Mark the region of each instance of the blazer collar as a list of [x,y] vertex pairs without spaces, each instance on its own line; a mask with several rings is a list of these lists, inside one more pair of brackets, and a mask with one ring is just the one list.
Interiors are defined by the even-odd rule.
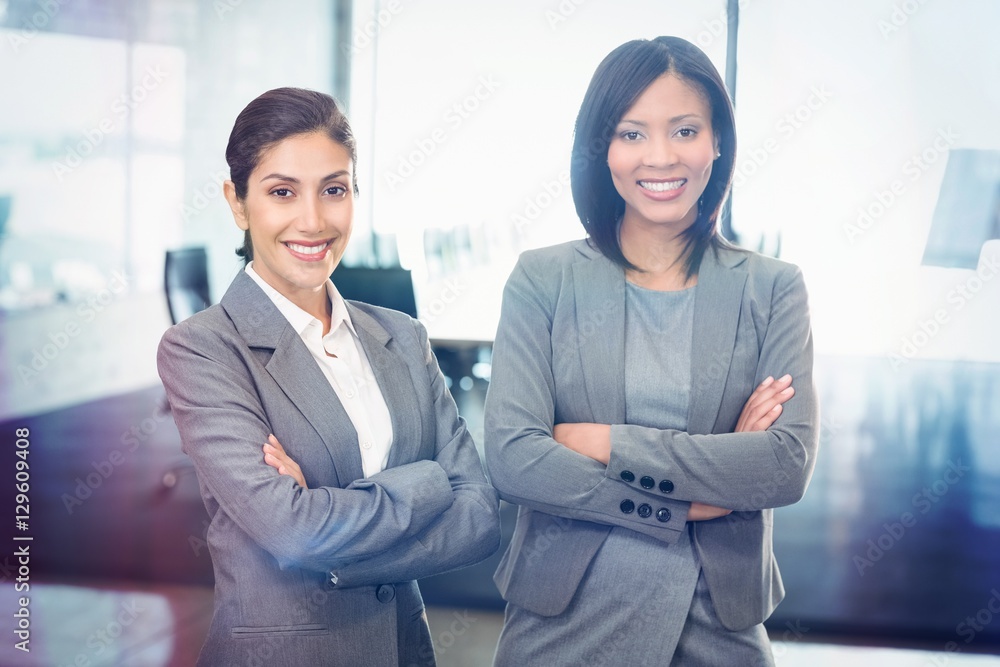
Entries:
[[416,453],[423,439],[423,425],[421,412],[407,362],[396,349],[392,336],[375,318],[350,301],[345,301],[348,310],[389,410],[393,431],[393,441],[386,467],[393,467],[416,458]]
[[240,270],[221,300],[220,304],[229,316],[238,332],[250,347],[276,348],[284,335],[286,327],[294,334],[292,327],[278,309],[262,290],[245,271]]
[[[573,265],[577,344],[584,370],[585,387],[594,422],[620,425],[625,419],[625,277],[623,269],[585,242],[577,244],[577,251],[586,259]],[[746,265],[747,253],[730,247],[712,247],[705,252],[698,274],[698,288],[695,296],[691,369],[692,386],[690,395],[687,432],[692,433],[711,433],[717,418],[734,348],[744,287],[747,279]]]
[[577,345],[584,374],[586,392],[594,423],[623,424],[625,420],[625,289],[624,270],[584,242],[577,245],[577,249],[586,259],[572,265],[575,305]]
[[[220,302],[248,347],[268,349],[273,352],[265,365],[267,371],[318,433],[328,449],[336,467],[340,487],[364,476],[356,431],[331,386],[299,336],[273,303],[245,272],[240,271]],[[393,441],[388,465],[392,466],[404,456],[406,444],[419,443],[422,426],[413,386],[405,362],[391,348],[392,336],[376,319],[350,302],[345,302],[354,326],[389,409],[393,428]]]
[[695,295],[691,368],[692,387],[689,400],[687,432],[693,434],[713,433],[718,416],[735,346],[747,274],[747,260],[749,253],[735,249],[723,247],[706,250],[699,270],[697,291]]

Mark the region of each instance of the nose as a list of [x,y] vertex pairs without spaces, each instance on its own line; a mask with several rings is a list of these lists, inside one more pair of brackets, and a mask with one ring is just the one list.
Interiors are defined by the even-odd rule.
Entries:
[[322,232],[324,228],[323,213],[320,198],[315,195],[302,196],[301,201],[302,203],[300,213],[297,220],[297,226],[298,230],[304,233],[318,233]]
[[667,167],[677,163],[677,154],[674,146],[668,137],[660,136],[654,136],[650,141],[646,142],[646,150],[643,156],[644,165],[651,167]]

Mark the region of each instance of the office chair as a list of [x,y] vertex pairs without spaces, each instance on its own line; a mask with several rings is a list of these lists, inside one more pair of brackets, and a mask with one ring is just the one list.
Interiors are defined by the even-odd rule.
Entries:
[[[207,253],[205,247],[194,247],[166,252],[164,275],[164,290],[172,324],[175,324],[208,307],[211,303],[207,273]],[[172,469],[164,477],[164,486],[171,489],[176,483],[176,470]],[[171,412],[165,394],[162,399],[161,409],[166,413]]]
[[207,253],[205,247],[195,247],[166,252],[164,283],[167,303],[172,323],[175,324],[208,307],[211,303],[207,272]]
[[373,305],[399,310],[415,318],[417,317],[417,309],[411,271],[399,267],[387,268],[347,267],[340,263],[335,269],[331,278],[343,298],[359,301]]

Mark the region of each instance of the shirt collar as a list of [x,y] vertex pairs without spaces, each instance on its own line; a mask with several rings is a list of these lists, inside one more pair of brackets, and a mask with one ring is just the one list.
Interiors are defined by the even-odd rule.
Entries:
[[[253,268],[253,261],[246,265],[245,271],[264,292],[291,325],[298,335],[302,336],[308,326],[314,322],[320,323],[318,319],[292,302],[264,280]],[[331,280],[326,281],[327,294],[331,304],[331,332],[335,331],[341,322],[345,323],[353,335],[358,336],[347,309],[345,301]]]

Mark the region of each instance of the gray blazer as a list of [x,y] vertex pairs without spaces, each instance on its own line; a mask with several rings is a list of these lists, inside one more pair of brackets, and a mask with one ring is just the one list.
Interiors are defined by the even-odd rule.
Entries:
[[[687,433],[624,424],[625,271],[581,240],[523,254],[507,282],[493,356],[493,370],[486,406],[485,443],[487,470],[502,499],[521,506],[513,539],[494,578],[506,600],[540,615],[553,616],[565,610],[594,556],[613,526],[623,526],[671,544],[685,528],[691,500],[736,510],[726,518],[692,523],[692,536],[720,621],[731,630],[744,629],[765,620],[785,595],[772,550],[772,508],[795,503],[803,496],[813,470],[818,444],[818,410],[812,375],[813,355],[806,292],[799,269],[787,263],[733,248],[708,249],[700,266],[694,310],[691,393]],[[770,375],[776,377],[791,373],[796,392],[774,425],[765,432],[733,433],[741,410],[756,385]],[[551,438],[553,424],[570,422],[611,423],[612,452],[608,467],[561,446]],[[623,568],[630,554],[622,553]]]
[[[479,455],[441,375],[422,325],[401,313],[350,301],[346,305],[392,415],[393,441],[386,470],[364,478],[356,432],[336,395],[297,333],[253,280],[241,270],[220,303],[167,330],[159,346],[158,367],[186,453],[193,459],[210,521],[207,538],[215,573],[215,614],[198,664],[337,665],[354,666],[434,665],[434,657],[416,579],[481,561],[499,546],[498,499],[484,476]],[[308,490],[264,464],[261,447],[272,432],[302,468]]]

